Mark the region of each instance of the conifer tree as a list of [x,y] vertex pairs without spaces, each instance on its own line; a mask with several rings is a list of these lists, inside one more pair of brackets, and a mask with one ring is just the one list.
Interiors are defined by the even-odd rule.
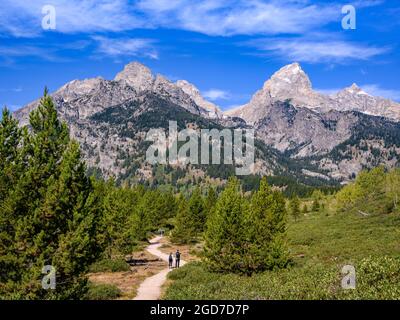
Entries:
[[295,220],[296,222],[300,215],[300,205],[299,200],[297,196],[294,196],[290,201],[289,205],[290,213]]
[[208,219],[207,224],[207,228],[205,234],[205,258],[209,267],[214,271],[233,272],[242,272],[244,268],[243,262],[245,245],[244,214],[245,208],[242,197],[239,191],[239,181],[235,178],[230,178],[226,187],[220,196],[212,213]]
[[0,124],[0,271],[0,283],[4,283],[8,280],[12,280],[17,274],[16,270],[19,266],[14,240],[15,236],[16,217],[11,207],[9,196],[13,191],[16,183],[22,173],[22,164],[21,153],[19,147],[21,140],[22,133],[18,126],[17,121],[13,119],[8,109],[4,108]]
[[217,195],[214,188],[210,186],[208,189],[207,196],[205,200],[205,205],[204,203],[206,218],[207,218],[211,215],[213,210],[214,210],[217,200]]
[[272,191],[267,182],[265,176],[260,182],[259,190],[254,194],[250,202],[250,206],[246,212],[246,222],[245,230],[247,231],[246,240],[246,273],[258,272],[263,270],[284,267],[289,263],[288,252],[284,240],[286,228],[286,215],[285,202],[282,193],[278,191]]
[[191,211],[190,211],[188,202],[182,195],[178,199],[178,209],[177,214],[175,220],[175,226],[172,232],[171,241],[175,243],[186,244],[195,241],[197,234],[197,224]]
[[[23,163],[18,178],[2,203],[4,209],[1,213],[2,221],[13,216],[12,246],[8,246],[7,255],[13,266],[13,270],[1,270],[5,285],[0,288],[2,295],[6,297],[32,299],[65,299],[81,297],[86,287],[86,281],[83,275],[88,265],[96,259],[101,249],[97,244],[96,230],[101,212],[94,204],[95,199],[91,196],[93,188],[90,179],[86,178],[85,169],[77,143],[69,140],[69,134],[66,125],[58,120],[55,107],[46,90],[37,109],[30,114],[30,132],[24,130],[23,139],[18,148],[18,155]],[[41,287],[42,269],[46,265],[52,265],[56,270],[56,290],[46,290]],[[10,159],[6,159],[5,164],[10,166]]]
[[201,191],[199,187],[196,187],[193,192],[188,202],[188,209],[192,218],[194,222],[194,229],[195,229],[197,233],[201,233],[204,229],[205,224],[206,220],[206,215],[203,198],[202,199]]

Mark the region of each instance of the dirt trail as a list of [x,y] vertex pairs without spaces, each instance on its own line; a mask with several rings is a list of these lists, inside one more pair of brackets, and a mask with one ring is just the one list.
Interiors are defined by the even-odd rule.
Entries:
[[[161,293],[161,288],[167,278],[167,274],[172,270],[167,267],[165,269],[158,273],[144,280],[139,287],[137,291],[137,295],[133,300],[156,300],[160,299]],[[145,249],[151,254],[158,257],[166,262],[166,266],[168,266],[168,255],[162,252],[158,248],[162,245],[159,241],[163,237],[159,236],[150,240],[150,245]],[[181,259],[180,264],[182,267],[186,262]]]

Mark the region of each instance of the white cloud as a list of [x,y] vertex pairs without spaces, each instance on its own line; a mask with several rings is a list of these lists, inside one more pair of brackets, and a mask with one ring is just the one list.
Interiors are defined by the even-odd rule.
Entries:
[[390,48],[382,48],[349,42],[344,40],[327,40],[313,39],[309,38],[277,39],[260,39],[248,43],[249,45],[253,45],[263,53],[273,54],[291,61],[297,61],[311,63],[327,63],[325,62],[341,63],[350,60],[367,60],[378,55],[388,52]]
[[148,16],[156,18],[160,26],[176,28],[203,33],[209,35],[219,36],[265,34],[275,34],[286,33],[299,34],[306,31],[321,27],[333,21],[340,21],[340,8],[337,4],[323,5],[311,5],[303,1],[266,1],[254,0],[250,1],[240,0],[203,0],[199,1],[179,0],[168,2],[164,0],[157,0],[155,5],[153,0],[141,0],[139,6]]
[[[50,2],[56,8],[56,31],[64,33],[83,32],[92,32],[111,31],[115,32],[137,28],[146,26],[147,22],[137,13],[133,9],[134,7],[129,0],[88,0],[84,1],[76,0],[55,0]],[[0,13],[0,29],[14,36],[33,36],[41,33],[41,22],[44,16],[41,11],[43,6],[49,4],[48,0],[25,1],[27,0],[2,0],[2,13]]]
[[393,100],[398,101],[400,101],[400,90],[383,88],[380,85],[376,84],[366,84],[360,86],[364,91],[374,96],[382,97]]
[[92,38],[98,42],[97,53],[107,56],[113,57],[134,56],[138,56],[147,57],[153,59],[158,59],[158,54],[156,50],[153,45],[154,40],[148,39],[134,38],[122,39],[120,38],[116,39],[108,38],[101,36],[95,36]]
[[49,47],[41,47],[29,45],[19,45],[14,47],[4,46],[0,46],[0,61],[4,61],[10,64],[14,63],[14,59],[21,57],[31,57],[43,59],[50,61],[60,61],[60,58],[56,54],[56,49]]
[[217,89],[211,89],[204,92],[203,95],[206,99],[208,99],[212,101],[221,100],[226,100],[230,99],[231,96],[229,92],[223,90]]
[[[309,1],[245,0],[140,0],[136,4],[129,0],[54,0],[50,2],[56,8],[57,27],[56,31],[65,33],[78,32],[93,32],[110,31],[115,32],[143,28],[166,27],[198,32],[209,35],[225,36],[236,35],[273,34],[299,34],[320,28],[332,22],[340,21],[341,14],[340,5],[336,3],[324,4],[310,4]],[[0,16],[0,29],[15,36],[32,35],[40,32],[42,17],[41,8],[49,2],[45,0],[28,1],[24,0],[3,0]]]

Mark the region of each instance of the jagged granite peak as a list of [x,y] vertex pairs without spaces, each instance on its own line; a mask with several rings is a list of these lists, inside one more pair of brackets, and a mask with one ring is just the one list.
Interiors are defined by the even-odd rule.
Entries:
[[276,102],[281,102],[289,100],[292,105],[296,107],[305,107],[323,113],[333,110],[344,111],[356,111],[371,115],[385,117],[396,121],[400,121],[400,104],[391,100],[373,96],[364,91],[355,83],[333,95],[325,95],[313,90],[311,82],[309,78],[298,63],[294,63],[285,66],[272,75],[270,79],[265,82],[263,88],[254,94],[250,102],[238,108],[225,112],[225,115],[239,117],[245,120],[249,124],[253,124],[267,115],[269,106]]
[[356,83],[354,83],[349,87],[345,88],[344,90],[352,94],[369,94],[367,93],[360,88]]
[[263,88],[254,94],[250,102],[236,109],[226,112],[226,115],[240,117],[244,119],[247,123],[252,124],[261,119],[268,113],[269,106],[276,102],[283,102],[289,100],[294,107],[323,108],[329,102],[330,98],[312,90],[312,85],[309,78],[298,63],[293,63],[283,67],[272,75],[270,79],[265,82]]
[[[178,84],[172,82],[165,77],[159,74],[155,76],[149,68],[138,62],[132,62],[124,66],[123,70],[117,74],[114,80],[106,80],[100,77],[81,80],[74,80],[64,85],[51,94],[55,102],[57,107],[61,113],[66,113],[71,117],[86,118],[107,108],[130,101],[139,99],[142,96],[151,93],[168,100],[186,109],[192,113],[206,117],[213,118],[222,118],[223,114],[217,107],[203,98],[200,93],[196,94],[197,89],[192,85],[192,89],[188,90],[187,86],[183,86],[183,82]],[[40,100],[36,100],[14,113],[19,120],[25,125],[29,119],[28,115],[38,104]]]
[[122,71],[118,73],[114,79],[116,81],[125,81],[129,85],[134,88],[138,91],[142,91],[150,89],[153,84],[154,80],[154,76],[152,72],[149,68],[142,64],[138,62],[132,62],[127,64]]
[[351,86],[344,89],[332,96],[336,104],[335,107],[336,110],[345,111],[358,111],[369,115],[380,116],[394,120],[399,121],[400,119],[400,104],[389,99],[384,98],[380,97],[375,97],[365,91],[356,84],[354,82]]
[[292,95],[298,92],[293,92],[295,91],[307,92],[307,91],[311,90],[311,81],[298,63],[294,63],[289,65],[285,66],[275,73],[273,74],[271,78],[264,83],[263,89],[271,92],[271,97],[277,97],[281,96],[283,92],[287,92]]
[[196,104],[204,109],[209,111],[209,116],[212,118],[221,118],[223,115],[219,107],[212,103],[204,99],[199,89],[191,83],[185,80],[178,80],[175,84],[179,87],[187,94],[193,99]]
[[55,93],[57,95],[63,95],[65,101],[71,100],[85,94],[89,94],[98,88],[102,84],[107,81],[101,77],[95,77],[97,78],[92,78],[81,80],[74,80],[64,85],[58,89]]

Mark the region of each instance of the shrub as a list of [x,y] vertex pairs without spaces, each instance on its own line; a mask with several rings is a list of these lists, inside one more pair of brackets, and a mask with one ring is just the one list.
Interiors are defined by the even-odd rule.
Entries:
[[106,284],[95,284],[91,283],[89,286],[88,293],[87,291],[86,298],[88,300],[112,300],[117,298],[121,296],[121,292],[119,288],[114,285]]
[[91,265],[89,271],[94,273],[99,272],[110,272],[129,271],[130,267],[128,263],[121,259],[103,259]]

